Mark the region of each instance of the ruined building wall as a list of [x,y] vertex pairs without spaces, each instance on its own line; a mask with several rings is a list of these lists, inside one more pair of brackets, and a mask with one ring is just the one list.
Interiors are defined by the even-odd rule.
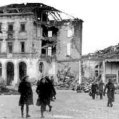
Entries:
[[58,73],[63,72],[65,72],[67,70],[70,74],[71,75],[75,77],[77,79],[79,79],[79,74],[81,78],[81,65],[80,67],[79,63],[81,64],[82,45],[82,21],[74,21],[72,22],[67,22],[63,24],[59,30],[57,38],[57,60],[58,62],[57,67],[57,71]]
[[87,60],[83,60],[82,65],[82,76],[85,78],[89,79],[93,79],[97,77],[101,74],[102,74],[102,61],[95,60],[85,59]]
[[42,39],[41,41],[42,37],[42,30],[41,25],[38,25],[33,23],[33,32],[32,33],[33,37],[32,42],[34,43],[33,50],[34,53],[37,53],[37,57],[39,55],[40,57],[41,53],[41,45]]
[[[72,19],[66,18],[68,19],[63,19],[60,15],[60,11],[48,6],[41,4],[33,3],[29,3],[31,4],[13,4],[3,7],[1,7],[0,12],[0,68],[3,68],[0,73],[0,76],[4,77],[6,81],[7,79],[8,84],[10,84],[12,79],[12,81],[17,83],[24,75],[29,74],[30,78],[34,78],[38,79],[39,74],[40,74],[40,63],[43,64],[43,68],[41,65],[44,71],[42,72],[41,73],[53,75],[56,77],[59,72],[65,69],[69,72],[66,73],[75,77],[81,77],[81,65],[82,43],[82,20],[78,19]],[[12,66],[12,72],[9,70]]]
[[68,60],[77,59],[81,58],[82,48],[82,22],[80,21],[81,22],[76,23],[78,22],[71,23],[73,22],[64,23],[59,29],[58,35],[57,38],[57,59],[60,60]]

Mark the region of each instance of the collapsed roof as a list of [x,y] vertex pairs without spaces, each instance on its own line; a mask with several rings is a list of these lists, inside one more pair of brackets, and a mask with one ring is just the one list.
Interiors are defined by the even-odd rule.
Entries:
[[119,59],[119,44],[118,44],[114,46],[110,46],[102,50],[99,50],[93,53],[89,53],[88,55],[83,56],[83,59],[88,59],[92,60],[90,59],[98,60],[111,59]]
[[72,17],[72,16],[65,13],[53,7],[45,5],[46,4],[40,3],[30,3],[24,4],[24,3],[22,4],[12,4],[0,7],[0,15],[9,14],[20,14],[18,13],[22,14],[27,13],[32,13],[36,15],[36,16],[40,18],[42,14],[43,15],[47,17],[48,15],[48,19],[51,19],[60,21],[64,18],[67,19],[71,19],[75,17]]

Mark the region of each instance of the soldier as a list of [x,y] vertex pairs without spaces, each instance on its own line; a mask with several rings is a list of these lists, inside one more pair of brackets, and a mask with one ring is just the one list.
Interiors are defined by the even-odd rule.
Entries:
[[24,76],[22,80],[19,85],[18,90],[19,94],[20,92],[19,106],[21,106],[21,113],[22,119],[24,115],[23,111],[24,113],[24,105],[26,105],[26,118],[29,117],[30,117],[29,112],[29,105],[32,105],[33,103],[33,94],[30,82],[28,80],[28,76]]
[[107,95],[108,99],[107,106],[110,107],[108,106],[112,107],[113,106],[112,102],[114,101],[114,95],[115,89],[114,84],[113,84],[111,79],[109,79],[109,80],[105,87],[104,92],[104,96],[105,94],[106,88],[107,90]]

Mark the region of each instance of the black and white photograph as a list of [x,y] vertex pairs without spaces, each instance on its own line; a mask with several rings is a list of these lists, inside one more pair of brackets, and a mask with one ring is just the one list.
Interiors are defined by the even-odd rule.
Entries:
[[117,0],[8,0],[4,0],[0,2],[0,119],[119,119],[119,1]]

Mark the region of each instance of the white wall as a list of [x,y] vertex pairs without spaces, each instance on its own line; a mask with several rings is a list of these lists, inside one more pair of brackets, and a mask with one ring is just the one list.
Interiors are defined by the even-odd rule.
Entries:
[[118,75],[119,67],[119,63],[114,62],[116,63],[112,62],[106,62],[105,67],[105,74],[116,74],[117,79],[116,79],[118,83],[118,77],[119,79]]

